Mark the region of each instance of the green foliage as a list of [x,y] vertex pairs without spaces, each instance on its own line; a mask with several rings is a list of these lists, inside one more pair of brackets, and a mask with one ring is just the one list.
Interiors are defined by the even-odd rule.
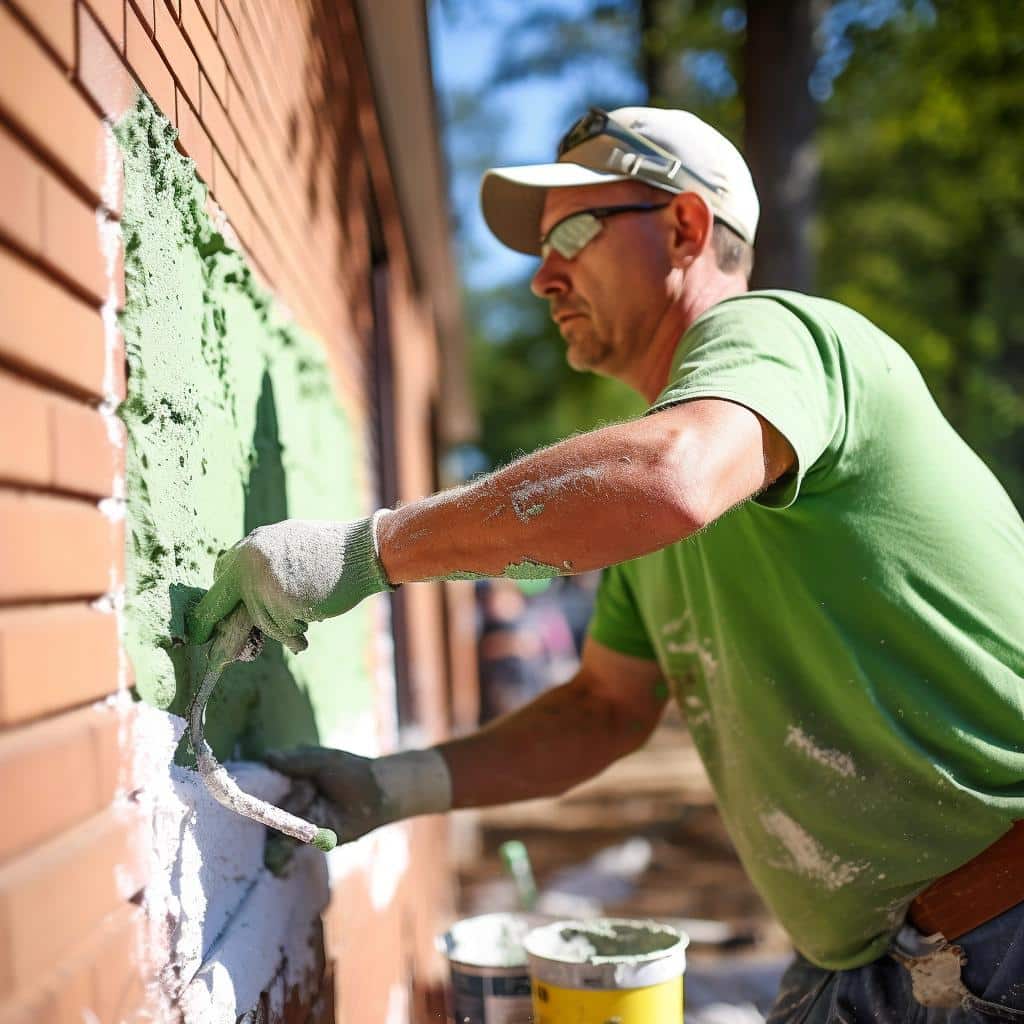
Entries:
[[903,344],[914,357],[946,415],[995,470],[1020,506],[1024,503],[1024,203],[1024,94],[1020,79],[1024,47],[1024,6],[1002,0],[948,0],[936,4],[933,14],[917,5],[873,32],[854,32],[854,55],[824,107],[821,138],[823,193],[820,221],[820,291],[857,308]]
[[564,342],[548,316],[547,303],[530,295],[526,280],[513,283],[470,298],[471,321],[474,325],[472,379],[481,417],[481,449],[494,466],[577,432],[639,414],[645,406],[641,399],[619,382],[572,370],[566,361]]
[[[1024,4],[1011,0],[835,0],[822,6],[821,61],[811,83],[820,104],[821,201],[815,228],[819,291],[861,311],[909,349],[948,418],[999,475],[1019,506],[1024,506],[1024,98]],[[472,95],[459,96],[456,150],[474,160],[472,197],[482,168],[502,161],[493,115],[509,82],[539,75],[552,82],[552,103],[565,108],[565,122],[589,102],[613,106],[637,96],[617,96],[592,69],[609,55],[651,82],[653,102],[690,108],[740,143],[744,113],[742,87],[743,5],[719,0],[590,0],[591,18],[524,1],[505,34],[504,52],[489,83]],[[474,382],[482,419],[484,451],[498,463],[579,430],[635,413],[642,406],[616,383],[573,371],[565,364],[563,343],[523,279],[471,296],[469,305],[474,334]],[[478,1],[448,0],[449,5],[483,15]]]

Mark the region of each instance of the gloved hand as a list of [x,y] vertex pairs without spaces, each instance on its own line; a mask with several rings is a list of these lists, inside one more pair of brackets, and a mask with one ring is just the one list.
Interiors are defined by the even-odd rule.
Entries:
[[215,565],[213,586],[185,618],[190,641],[196,645],[207,642],[215,625],[240,603],[244,603],[257,629],[298,653],[308,646],[305,634],[308,623],[344,613],[371,594],[394,589],[387,579],[376,548],[376,522],[386,511],[378,512],[372,517],[349,523],[292,519],[257,528],[219,557]]
[[[316,796],[311,805],[316,807],[316,821],[335,831],[340,842],[352,841],[384,824],[421,814],[445,812],[451,808],[451,781],[446,761],[437,749],[409,751],[378,758],[368,758],[331,748],[307,746],[292,750],[267,752],[265,759],[271,767],[299,781],[293,789],[293,797],[310,806],[307,780],[316,786]],[[287,797],[283,805],[298,812]]]

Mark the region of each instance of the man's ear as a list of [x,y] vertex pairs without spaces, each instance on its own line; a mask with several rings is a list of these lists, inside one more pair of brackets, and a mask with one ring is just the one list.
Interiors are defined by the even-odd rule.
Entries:
[[684,192],[675,196],[671,206],[672,220],[672,228],[670,240],[670,257],[672,265],[685,268],[690,266],[704,251],[711,243],[713,224],[713,215],[707,202],[696,192]]

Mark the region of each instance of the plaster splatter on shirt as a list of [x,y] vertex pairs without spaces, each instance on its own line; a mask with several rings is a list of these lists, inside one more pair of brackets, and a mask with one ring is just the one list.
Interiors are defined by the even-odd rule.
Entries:
[[787,852],[789,860],[784,867],[820,882],[829,893],[853,882],[868,866],[865,862],[854,863],[844,862],[836,855],[830,853],[795,821],[782,811],[775,810],[760,815],[761,824],[765,831],[779,841]]
[[544,502],[537,500],[544,498],[549,499],[566,490],[581,491],[585,481],[595,481],[600,479],[602,473],[596,466],[566,471],[548,479],[524,482],[513,490],[511,496],[513,508],[520,521],[526,523],[544,511]]
[[790,724],[784,744],[800,751],[816,762],[834,771],[845,778],[852,778],[857,776],[856,765],[849,755],[837,750],[820,747],[797,726]]

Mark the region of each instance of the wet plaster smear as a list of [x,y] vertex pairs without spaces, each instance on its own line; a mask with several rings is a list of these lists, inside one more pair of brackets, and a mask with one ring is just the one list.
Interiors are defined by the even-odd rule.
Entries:
[[[315,851],[301,850],[283,878],[276,878],[263,867],[264,829],[220,807],[205,793],[182,738],[182,716],[206,662],[202,653],[182,644],[185,610],[212,582],[215,557],[251,529],[288,517],[348,519],[367,513],[357,468],[362,457],[358,439],[336,399],[321,344],[301,331],[257,284],[241,255],[226,242],[205,213],[205,189],[174,145],[174,129],[142,98],[115,129],[126,177],[122,229],[125,253],[126,305],[122,320],[129,370],[127,398],[118,412],[127,427],[124,643],[132,665],[137,705],[122,738],[132,781],[127,788],[150,820],[146,958],[158,971],[155,1019],[232,1023],[269,992],[275,1020],[290,1001],[319,984],[319,913],[328,898],[328,873],[343,869]],[[310,627],[311,649],[297,657],[270,642],[258,662],[228,668],[207,710],[207,737],[221,760],[256,762],[267,747],[316,742],[365,748],[374,720],[374,678],[370,667],[379,637],[372,600],[335,620]],[[288,783],[263,765],[236,763],[232,769],[242,786],[266,799],[281,800]],[[400,875],[404,861],[373,856],[389,866],[387,882]],[[404,832],[386,836],[405,855]]]
[[[290,517],[345,520],[365,514],[355,470],[360,456],[355,438],[335,397],[322,347],[287,318],[257,283],[242,256],[215,230],[204,209],[205,189],[195,176],[193,164],[176,152],[172,127],[143,99],[115,131],[123,151],[126,194],[123,221],[127,305],[122,320],[129,369],[128,396],[120,411],[128,434],[126,477],[127,515],[126,643],[140,699],[182,715],[202,667],[200,654],[173,641],[184,636],[184,609],[212,582],[216,555],[255,527]],[[219,758],[257,758],[266,748],[320,740],[373,708],[369,662],[372,625],[366,607],[358,607],[344,617],[311,627],[311,649],[297,657],[273,643],[256,663],[228,668],[207,710],[207,737]]]

